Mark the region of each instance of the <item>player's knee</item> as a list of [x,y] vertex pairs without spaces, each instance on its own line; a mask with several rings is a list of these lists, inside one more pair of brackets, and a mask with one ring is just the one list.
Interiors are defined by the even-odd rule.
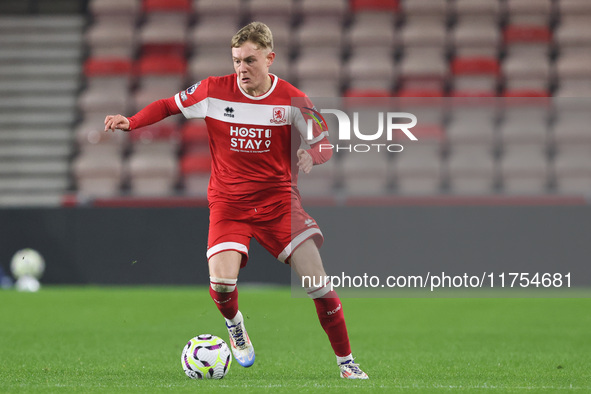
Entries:
[[[319,276],[321,277],[314,278],[310,281],[304,281],[308,278],[303,277],[302,283],[306,291],[308,296],[313,299],[319,299],[328,296],[331,291],[333,291],[329,278],[325,276]],[[318,283],[317,281],[313,279],[318,279]]]
[[233,292],[236,288],[237,279],[230,279],[222,278],[210,277],[210,286],[213,291],[221,293],[228,293]]

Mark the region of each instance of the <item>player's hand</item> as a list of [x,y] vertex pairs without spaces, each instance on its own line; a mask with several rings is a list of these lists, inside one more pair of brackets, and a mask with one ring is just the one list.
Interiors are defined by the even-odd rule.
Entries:
[[105,131],[111,130],[114,131],[118,129],[126,131],[129,130],[130,123],[128,119],[122,115],[118,114],[116,115],[107,115],[104,122],[105,124]]
[[298,161],[297,164],[300,170],[307,174],[312,170],[313,164],[313,160],[311,156],[307,151],[303,149],[299,149],[297,152]]

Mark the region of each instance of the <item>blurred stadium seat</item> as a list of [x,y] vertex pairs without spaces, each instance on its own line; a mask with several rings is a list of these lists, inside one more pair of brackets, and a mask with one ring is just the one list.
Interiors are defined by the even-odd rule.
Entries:
[[181,140],[180,132],[176,124],[171,121],[149,126],[130,132],[131,153],[125,165],[125,172],[130,184],[130,190],[133,195],[144,196],[165,196],[174,194],[174,189],[179,178],[178,150]]
[[142,6],[143,12],[151,16],[153,14],[172,14],[180,18],[184,18],[191,14],[192,10],[192,3],[188,0],[142,0]]
[[68,166],[72,153],[72,135],[71,128],[77,117],[76,96],[80,88],[83,56],[83,31],[86,20],[80,15],[76,15],[78,4],[69,10],[61,3],[55,5],[64,12],[73,12],[73,14],[55,15],[10,15],[10,11],[0,17],[0,203],[54,205],[60,203],[63,193],[71,187]]
[[[53,155],[28,157],[31,179],[38,179],[43,163],[63,176],[64,163],[71,162],[71,179],[44,185],[53,199],[72,185],[74,191],[87,191],[85,163],[92,163],[99,150],[118,156],[131,178],[150,171],[136,150],[134,136],[100,134],[105,113],[131,113],[159,98],[168,97],[209,75],[224,75],[233,72],[229,48],[230,36],[246,22],[257,19],[266,22],[273,31],[277,56],[270,72],[294,83],[311,97],[452,97],[455,104],[496,97],[541,99],[552,96],[559,100],[591,96],[591,3],[586,0],[242,0],[89,0],[85,16],[43,16],[50,4],[44,1],[38,16],[0,18],[0,114],[0,154],[0,183],[13,194],[18,190],[30,190],[31,182],[16,182],[11,150],[33,155],[39,149],[23,147],[24,141],[51,141]],[[341,157],[324,167],[330,186],[352,190],[351,185],[340,185],[341,175],[356,165],[373,168],[386,178],[370,187],[404,194],[449,192],[453,194],[581,192],[588,186],[583,170],[587,160],[583,150],[569,160],[570,147],[590,142],[585,111],[564,111],[558,108],[509,108],[497,104],[473,105],[474,101],[464,109],[456,104],[436,122],[442,134],[437,142],[425,138],[425,147],[416,149],[416,159],[404,154],[384,163],[367,157],[367,165]],[[186,191],[204,190],[199,180],[190,188],[181,162],[193,152],[201,152],[207,145],[202,126],[187,126],[179,119],[168,122],[181,137],[161,165],[172,175],[169,158],[175,158],[184,180],[177,184],[173,175],[158,186],[161,192],[174,192],[179,184]],[[126,183],[123,170],[110,169],[119,175],[107,190],[124,192],[128,188],[146,194],[155,183]],[[54,8],[75,14],[80,6],[68,8],[58,1]],[[532,179],[528,189],[519,179],[528,170]],[[7,3],[16,12],[26,12]],[[42,130],[52,130],[50,139]],[[427,115],[420,114],[424,127]],[[308,189],[320,191],[318,184]]]
[[501,42],[501,35],[499,30],[497,21],[493,19],[479,19],[465,17],[459,20],[450,34],[450,43],[453,47],[454,51],[456,57],[461,58],[482,57],[496,59],[498,58]]
[[493,57],[479,57],[455,58],[451,65],[451,71],[453,75],[453,96],[479,96],[490,97],[495,96],[498,88],[499,65],[497,59]]
[[451,147],[447,163],[448,179],[449,190],[452,194],[459,195],[485,195],[494,193],[498,181],[497,166],[493,147],[488,144],[467,143],[461,144],[457,143]]
[[211,168],[211,157],[208,150],[202,151],[194,151],[184,155],[181,159],[180,164],[180,170],[182,175],[183,183],[186,193],[192,196],[206,196],[209,180]]
[[130,156],[126,163],[125,170],[129,178],[131,193],[136,196],[164,197],[174,195],[174,188],[178,180],[178,161],[176,155],[169,155],[161,153],[156,154],[148,153],[137,153]]
[[507,23],[511,25],[544,26],[544,27],[549,25],[551,21],[550,19],[552,15],[552,0],[507,0],[506,4],[507,12]]
[[87,30],[84,37],[90,54],[90,58],[100,59],[105,58],[107,59],[116,58],[126,59],[131,61],[135,53],[137,35],[135,23],[127,18],[117,15],[110,18],[97,19]]
[[[301,49],[298,59],[293,63],[292,74],[294,78],[299,83],[307,81],[330,83],[337,87],[340,85],[342,74],[342,65],[340,52],[334,51],[328,51],[321,47],[308,47]],[[321,61],[318,59],[324,59]]]
[[[591,81],[584,52],[567,48],[581,48],[590,43],[585,37],[590,31],[582,14],[589,13],[584,1],[560,0],[554,5],[550,0],[461,0],[395,1],[391,0],[357,1],[334,0],[323,2],[312,1],[226,0],[222,1],[196,0],[191,4],[196,17],[187,27],[176,26],[165,33],[172,34],[175,29],[180,51],[187,54],[188,84],[211,75],[221,75],[232,72],[227,49],[228,38],[219,31],[235,31],[245,20],[260,19],[269,24],[274,33],[277,56],[271,71],[295,83],[311,96],[384,97],[396,94],[402,97],[430,97],[447,95],[458,98],[535,97],[585,92],[585,79]],[[425,141],[423,147],[413,147],[417,154],[401,155],[390,164],[367,158],[368,164],[351,164],[343,155],[326,169],[334,183],[355,165],[378,168],[377,172],[388,178],[370,187],[376,189],[388,188],[395,175],[397,191],[401,193],[439,193],[447,186],[452,193],[528,192],[527,187],[515,188],[513,180],[521,176],[529,158],[534,168],[540,169],[542,158],[547,165],[552,159],[551,150],[555,140],[582,138],[563,117],[557,117],[553,131],[547,107],[537,114],[523,107],[507,112],[492,101],[478,106],[469,101],[466,109],[454,104],[454,109],[431,123],[441,131],[438,139]],[[182,161],[192,162],[191,153],[205,150],[206,136],[202,125],[191,125],[182,128]],[[169,96],[175,92],[172,88],[167,94],[139,78],[135,95],[137,108],[160,96]],[[142,57],[149,53],[146,38],[154,20],[137,27]],[[537,174],[538,185],[528,190],[545,192],[551,172],[539,170]],[[83,93],[80,103],[93,102],[93,94]],[[345,182],[344,189],[355,192],[355,188]],[[423,123],[430,116],[423,112],[420,117]],[[483,163],[474,166],[469,163],[477,159]],[[182,10],[186,2],[179,1],[177,5]]]
[[378,196],[382,196],[388,193],[389,184],[392,178],[393,172],[389,163],[387,154],[375,152],[368,152],[356,154],[342,155],[339,168],[340,173],[338,176],[342,183],[343,192],[348,196],[367,197]]
[[520,194],[539,195],[547,192],[549,182],[548,163],[546,147],[538,144],[512,144],[504,148],[500,166],[500,170],[502,178],[503,191],[508,194]]
[[558,146],[556,157],[553,164],[556,178],[556,189],[559,194],[587,194],[591,187],[591,145],[587,144],[562,144]]
[[446,137],[450,145],[475,143],[481,145],[487,145],[492,149],[497,142],[496,126],[498,117],[498,110],[494,99],[481,99],[474,101],[469,98],[460,98],[454,100],[454,104],[450,110],[450,118],[446,127]]
[[349,83],[350,87],[354,89],[361,89],[365,88],[374,89],[383,89],[391,92],[396,76],[393,56],[388,52],[384,52],[381,48],[370,47],[368,48],[357,48],[345,66],[345,77]]
[[308,174],[300,174],[298,178],[298,188],[303,196],[310,197],[325,197],[333,195],[336,186],[338,181],[338,176],[337,169],[339,165],[336,160],[330,160],[316,168]]
[[141,46],[141,52],[144,56],[151,55],[178,55],[184,57],[187,49],[187,27],[186,22],[177,18],[151,17],[148,21],[141,26],[139,33],[139,42]]
[[239,16],[243,11],[243,5],[241,0],[193,0],[193,8],[198,17],[206,20],[211,17],[225,17],[229,15]]
[[396,175],[396,191],[402,194],[415,195],[425,195],[440,194],[442,186],[442,165],[444,132],[439,123],[434,122],[429,125],[413,128],[413,134],[418,138],[420,142],[410,142],[404,145],[404,149],[403,154],[397,156],[395,161]]
[[117,196],[122,182],[123,169],[122,158],[121,154],[117,151],[107,152],[101,150],[99,151],[90,151],[79,154],[74,160],[72,164],[73,175],[76,183],[77,190],[82,196],[89,197],[104,197]]
[[189,28],[188,38],[191,49],[198,55],[205,55],[206,52],[212,51],[217,51],[221,48],[225,49],[226,55],[229,55],[227,50],[230,45],[230,41],[227,36],[219,33],[221,31],[237,31],[239,27],[238,17],[234,14],[224,14],[211,19],[204,15],[193,27]]
[[348,13],[349,9],[349,5],[347,0],[326,0],[322,1],[312,0],[300,0],[298,12],[304,20],[308,20],[311,18],[318,18],[318,20],[329,21],[342,22]]
[[89,14],[94,18],[98,20],[105,19],[110,19],[114,17],[127,17],[129,22],[134,22],[140,11],[141,3],[139,0],[89,0]]
[[368,11],[395,12],[398,8],[399,4],[399,0],[350,0],[349,5],[351,12],[356,14],[361,12]]

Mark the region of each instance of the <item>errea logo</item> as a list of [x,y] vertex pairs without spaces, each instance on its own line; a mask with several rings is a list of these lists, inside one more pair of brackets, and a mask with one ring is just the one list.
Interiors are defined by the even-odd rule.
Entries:
[[226,107],[225,110],[224,116],[234,118],[234,112],[235,110],[231,107]]

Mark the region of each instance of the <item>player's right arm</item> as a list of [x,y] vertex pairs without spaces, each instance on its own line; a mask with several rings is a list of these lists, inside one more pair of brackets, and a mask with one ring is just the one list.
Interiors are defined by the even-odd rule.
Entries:
[[114,131],[117,129],[125,131],[129,131],[129,119],[124,116],[120,114],[115,115],[107,115],[104,122],[105,126],[105,131],[109,130]]
[[169,116],[182,113],[176,104],[175,97],[163,99],[154,102],[145,107],[132,117],[128,118],[120,114],[114,115],[107,115],[105,119],[105,131],[118,129],[128,131],[149,125],[157,122]]
[[105,119],[105,131],[118,129],[126,131],[129,131],[155,123],[169,116],[182,113],[187,118],[204,118],[207,111],[207,101],[209,81],[207,79],[194,84],[187,89],[178,93],[174,96],[169,98],[158,100],[148,105],[132,117],[128,118],[120,114],[114,115],[107,115]]

